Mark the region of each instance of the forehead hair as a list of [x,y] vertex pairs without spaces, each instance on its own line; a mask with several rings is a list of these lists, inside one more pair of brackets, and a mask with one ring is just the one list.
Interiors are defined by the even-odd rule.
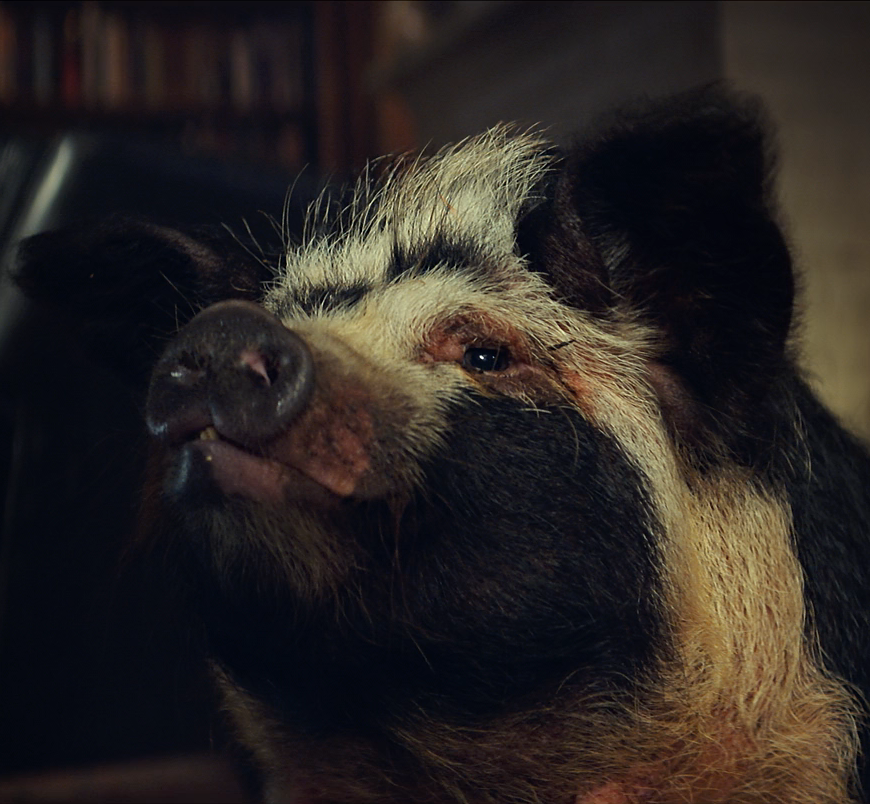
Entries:
[[535,203],[534,189],[553,163],[546,141],[532,133],[518,133],[505,125],[424,158],[400,159],[388,165],[373,165],[356,185],[346,206],[336,212],[325,208],[327,204],[315,204],[310,213],[303,245],[289,250],[266,304],[280,306],[284,296],[316,293],[318,288],[328,288],[331,294],[345,294],[409,274],[419,274],[438,267],[500,264],[515,250],[515,225],[522,209]]

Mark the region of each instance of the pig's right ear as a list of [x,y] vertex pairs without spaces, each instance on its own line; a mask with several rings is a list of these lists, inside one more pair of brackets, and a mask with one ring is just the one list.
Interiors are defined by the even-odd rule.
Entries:
[[49,308],[81,340],[86,349],[129,377],[144,378],[170,337],[203,307],[225,298],[259,299],[263,282],[272,276],[268,268],[225,232],[202,229],[185,232],[136,219],[113,218],[94,225],[39,234],[21,242],[13,278],[29,298]]

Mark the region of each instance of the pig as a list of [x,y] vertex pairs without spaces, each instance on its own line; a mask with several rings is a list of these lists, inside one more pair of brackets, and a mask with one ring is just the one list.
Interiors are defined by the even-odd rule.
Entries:
[[64,311],[93,349],[139,378],[152,448],[143,494],[141,547],[161,556],[191,618],[205,633],[207,660],[234,733],[258,774],[264,800],[297,804],[666,804],[863,802],[866,695],[870,686],[870,456],[816,399],[800,367],[794,269],[774,198],[775,155],[765,113],[756,100],[717,85],[624,108],[563,150],[536,132],[501,126],[428,156],[376,163],[340,204],[316,203],[303,232],[270,256],[232,237],[129,219],[36,236],[22,246],[17,279],[29,294]]

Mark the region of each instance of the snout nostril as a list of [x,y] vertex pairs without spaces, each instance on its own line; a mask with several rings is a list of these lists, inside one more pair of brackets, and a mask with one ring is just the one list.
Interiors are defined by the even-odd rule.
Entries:
[[201,381],[205,373],[205,366],[202,360],[195,355],[185,353],[176,358],[172,367],[168,369],[167,373],[170,378],[181,386],[192,386]]
[[278,375],[278,369],[274,360],[254,349],[244,349],[239,356],[239,366],[248,370],[262,379],[262,383],[264,387],[271,387],[275,382]]
[[266,359],[266,370],[268,378],[271,384],[275,384],[278,381],[282,367],[282,362],[280,358],[271,356]]

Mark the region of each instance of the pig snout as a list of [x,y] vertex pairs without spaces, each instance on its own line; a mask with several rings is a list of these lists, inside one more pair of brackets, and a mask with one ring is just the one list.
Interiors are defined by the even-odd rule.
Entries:
[[275,316],[257,305],[240,301],[230,301],[213,305],[199,314],[182,330],[163,355],[153,372],[146,410],[146,421],[151,434],[174,445],[185,441],[211,426],[222,438],[249,449],[257,449],[280,434],[307,404],[313,385],[313,362],[310,352],[301,338],[283,326]]
[[174,459],[164,487],[171,497],[187,496],[211,489],[262,501],[279,501],[286,487],[286,468],[272,458],[271,445],[283,435],[308,404],[314,383],[313,359],[305,342],[265,309],[246,301],[227,301],[208,307],[189,322],[171,343],[153,370],[146,408],[146,425],[153,436],[168,447]]

